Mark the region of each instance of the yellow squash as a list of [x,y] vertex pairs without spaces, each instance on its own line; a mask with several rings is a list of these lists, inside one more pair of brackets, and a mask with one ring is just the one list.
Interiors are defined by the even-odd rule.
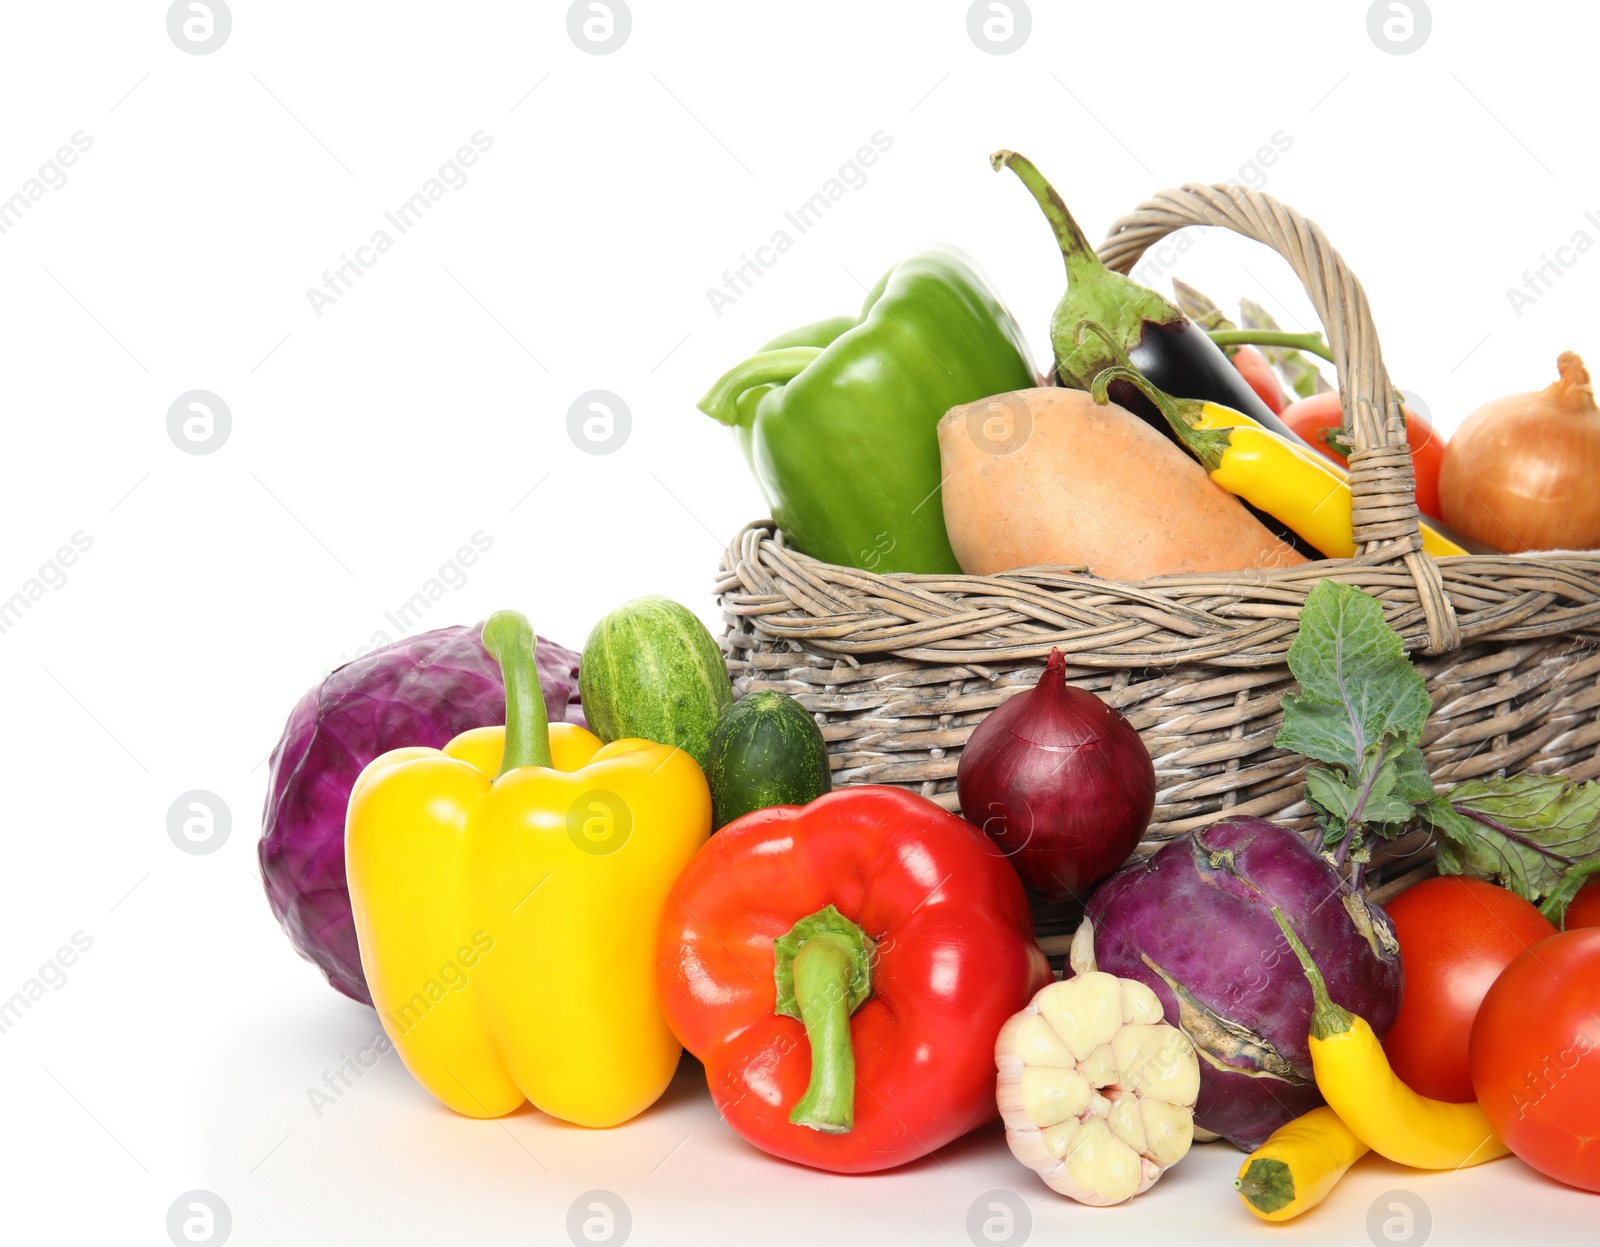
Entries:
[[351,793],[346,826],[346,865],[363,969],[383,1026],[410,1071],[432,1094],[459,1113],[482,1118],[502,1116],[528,1100],[546,1113],[583,1126],[604,1127],[626,1121],[654,1103],[670,1081],[682,1049],[662,1018],[655,986],[656,930],[668,888],[710,833],[711,805],[704,774],[689,754],[644,740],[620,740],[607,745],[581,727],[547,723],[533,663],[533,631],[521,614],[500,611],[484,627],[484,643],[501,663],[507,686],[507,728],[485,727],[459,735],[442,749],[397,749],[369,763]]
[[1318,1089],[1346,1127],[1372,1150],[1394,1162],[1418,1169],[1451,1170],[1471,1166],[1509,1154],[1509,1150],[1494,1134],[1478,1104],[1443,1102],[1419,1095],[1396,1077],[1374,1032],[1366,1021],[1332,1002],[1316,964],[1284,916],[1275,907],[1274,914],[1308,977],[1315,1001],[1310,1030],[1309,1045]]

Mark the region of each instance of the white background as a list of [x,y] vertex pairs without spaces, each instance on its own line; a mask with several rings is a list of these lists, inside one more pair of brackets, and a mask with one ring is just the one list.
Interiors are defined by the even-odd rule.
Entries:
[[[1042,365],[1062,272],[1042,218],[1014,178],[989,172],[988,152],[1009,145],[1036,159],[1093,236],[1161,185],[1236,177],[1318,219],[1366,282],[1393,374],[1448,429],[1489,396],[1544,386],[1562,348],[1599,356],[1600,255],[1580,255],[1554,291],[1517,315],[1506,292],[1581,229],[1600,243],[1600,180],[1593,161],[1593,61],[1600,21],[1583,5],[1434,2],[1432,36],[1412,55],[1391,56],[1368,39],[1365,3],[1032,0],[1032,36],[1012,55],[986,54],[966,34],[967,3],[634,4],[631,37],[605,57],[576,47],[561,3],[440,5],[234,0],[232,36],[211,55],[186,55],[167,37],[164,3],[7,4],[0,29],[0,198],[18,191],[80,130],[93,145],[0,239],[1,599],[22,588],[76,531],[94,544],[0,641],[6,829],[0,996],[10,995],[79,930],[94,946],[1,1040],[0,1235],[7,1241],[166,1243],[165,1213],[178,1193],[202,1187],[227,1201],[236,1243],[564,1243],[567,1207],[592,1187],[627,1200],[636,1243],[966,1241],[966,1210],[983,1191],[1009,1187],[1029,1199],[1036,1241],[1266,1238],[1229,1190],[1236,1154],[1203,1148],[1147,1197],[1110,1213],[1065,1204],[1016,1166],[992,1128],[898,1174],[845,1181],[770,1162],[722,1128],[692,1075],[638,1123],[604,1134],[567,1129],[527,1111],[500,1124],[452,1119],[389,1058],[317,1118],[306,1092],[377,1026],[292,954],[264,903],[253,852],[269,751],[299,693],[353,653],[479,529],[494,545],[423,625],[476,621],[498,606],[520,606],[545,634],[578,647],[598,616],[636,594],[667,593],[718,625],[709,587],[723,545],[764,507],[728,435],[692,405],[720,371],[793,324],[852,309],[882,270],[924,241],[953,240],[976,254],[1025,326]],[[1424,1177],[1369,1162],[1283,1239],[1361,1242],[1374,1198],[1397,1186],[1424,1198],[1438,1244],[1592,1231],[1595,1204],[1506,1161],[1466,1175]],[[480,130],[494,142],[458,187],[319,318],[305,294]],[[1179,273],[1226,304],[1253,296],[1293,328],[1311,315],[1284,265],[1260,249],[1210,232],[1183,259]],[[881,129],[893,143],[866,178],[720,317],[706,294]],[[232,836],[207,857],[181,854],[166,837],[167,806],[196,787],[218,793],[232,812]],[[192,388],[225,398],[233,431],[214,454],[182,454],[166,434],[168,405]],[[567,436],[568,405],[593,388],[625,399],[633,433],[614,454],[587,455]],[[1293,145],[1270,170],[1248,164],[1280,130]]]

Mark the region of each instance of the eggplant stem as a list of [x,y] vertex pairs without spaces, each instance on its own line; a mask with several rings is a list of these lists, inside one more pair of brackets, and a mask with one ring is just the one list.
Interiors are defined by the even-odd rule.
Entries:
[[1330,349],[1319,334],[1246,329],[1207,330],[1213,342],[1220,347],[1251,345],[1277,347],[1301,350],[1318,356],[1331,363],[1336,362]]
[[989,159],[995,171],[1008,167],[1015,173],[1034,197],[1050,226],[1062,253],[1070,282],[1075,265],[1103,269],[1103,264],[1059,194],[1027,158],[1006,148],[993,153]]

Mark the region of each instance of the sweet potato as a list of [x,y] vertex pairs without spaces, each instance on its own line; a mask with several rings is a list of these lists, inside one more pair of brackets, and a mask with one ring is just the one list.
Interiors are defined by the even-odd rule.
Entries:
[[1009,392],[950,410],[938,426],[944,477],[943,506],[950,542],[964,573],[987,574],[1026,566],[1083,565],[1105,579],[1134,580],[1174,573],[1282,567],[1307,561],[1270,532],[1179,447],[1119,405],[1098,405],[1084,391],[1051,387]]

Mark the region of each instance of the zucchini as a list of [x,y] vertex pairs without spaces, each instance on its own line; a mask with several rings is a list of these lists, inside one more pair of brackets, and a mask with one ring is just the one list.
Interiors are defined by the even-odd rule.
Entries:
[[803,805],[832,790],[826,746],[814,718],[791,696],[771,690],[749,693],[723,715],[711,736],[707,777],[713,801],[713,825],[716,830],[748,812],[777,805]]

